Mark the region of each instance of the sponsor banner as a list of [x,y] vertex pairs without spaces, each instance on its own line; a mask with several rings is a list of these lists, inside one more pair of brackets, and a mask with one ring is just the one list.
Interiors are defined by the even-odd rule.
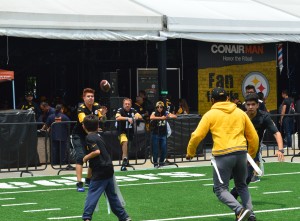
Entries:
[[245,87],[250,84],[255,86],[257,92],[262,92],[266,99],[266,105],[268,110],[277,110],[277,89],[276,66],[276,50],[274,44],[254,45],[238,45],[228,44],[202,43],[199,45],[198,76],[198,111],[202,115],[211,108],[210,96],[210,91],[215,87],[222,87],[226,89],[230,96],[235,95],[243,102],[246,95],[245,92]]
[[15,72],[11,71],[0,69],[0,82],[9,81],[14,80],[14,73]]

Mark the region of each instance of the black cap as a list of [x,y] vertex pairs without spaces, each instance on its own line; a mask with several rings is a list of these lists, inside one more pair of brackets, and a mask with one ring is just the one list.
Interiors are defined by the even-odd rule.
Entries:
[[33,96],[33,93],[30,91],[29,91],[25,93],[25,96]]
[[219,87],[213,89],[211,94],[211,98],[215,98],[213,99],[218,100],[221,98],[227,97],[227,92],[223,89],[225,88]]

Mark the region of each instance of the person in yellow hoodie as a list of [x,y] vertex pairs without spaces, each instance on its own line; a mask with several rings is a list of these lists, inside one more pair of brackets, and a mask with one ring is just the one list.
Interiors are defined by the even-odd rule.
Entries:
[[[214,191],[219,200],[235,212],[237,221],[243,221],[248,219],[253,210],[252,200],[246,183],[247,173],[247,150],[252,158],[254,158],[258,149],[259,139],[255,129],[251,121],[245,112],[238,108],[237,108],[236,104],[230,102],[226,92],[222,87],[212,89],[211,96],[212,107],[208,112],[204,114],[196,129],[192,134],[187,149],[186,159],[191,159],[195,156],[197,147],[201,141],[205,138],[206,134],[210,131],[212,135],[213,143],[212,153],[213,173]],[[242,201],[241,205],[229,191],[229,182],[232,176]]]

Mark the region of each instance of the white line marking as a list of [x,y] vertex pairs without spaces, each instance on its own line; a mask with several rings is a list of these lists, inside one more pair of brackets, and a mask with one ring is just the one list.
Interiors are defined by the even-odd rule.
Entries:
[[81,218],[83,216],[71,216],[67,217],[51,217],[46,219],[53,220],[67,219],[69,219]]
[[148,185],[164,184],[175,183],[190,182],[201,181],[205,181],[212,180],[212,178],[208,178],[206,179],[187,180],[183,180],[175,181],[157,182],[145,183],[129,184],[122,184],[118,186],[133,186]]
[[285,173],[273,174],[264,174],[264,176],[276,176],[287,175],[291,175],[300,174],[300,172],[293,172],[289,173]]
[[273,194],[286,193],[293,192],[291,191],[277,191],[275,192],[263,192],[263,194]]
[[[124,186],[122,187],[130,186],[134,186],[151,185],[163,184],[176,183],[188,182],[205,181],[212,180],[212,178],[207,178],[209,179],[204,179],[186,180],[173,181],[159,182],[142,183],[130,184],[121,184],[118,186]],[[0,196],[2,194],[8,194],[23,193],[27,193],[42,192],[59,191],[70,190],[74,190],[77,188],[63,188],[59,189],[53,189],[37,190],[23,191],[5,192],[0,192]]]
[[4,207],[14,206],[18,206],[29,205],[34,205],[38,203],[21,203],[19,204],[8,204],[0,205]]
[[0,192],[0,196],[2,194],[8,194],[27,193],[43,192],[58,191],[73,190],[75,190],[75,188],[63,188],[61,189],[53,189],[37,190],[23,191],[7,192]]
[[[234,213],[226,213],[224,214],[213,214],[197,216],[180,217],[172,218],[159,219],[147,220],[142,220],[145,221],[163,221],[180,220],[195,219],[211,217],[229,216],[230,215],[234,216]],[[300,207],[296,207],[292,208],[288,208],[278,209],[266,210],[254,211],[255,213],[259,213],[276,212],[292,210],[300,210]]]
[[22,212],[29,212],[27,213],[32,212],[39,212],[50,211],[61,210],[61,208],[50,208],[48,209],[31,210],[26,210]]
[[[175,181],[161,182],[145,183],[127,184],[121,184],[118,186],[124,186],[122,187],[131,186],[150,185],[162,184],[175,183],[190,182],[201,181],[205,181],[212,180],[212,178],[208,178],[206,179],[185,180]],[[22,191],[6,192],[0,192],[0,195],[5,194],[25,193],[43,192],[56,191],[73,190],[75,190],[75,188],[63,188],[59,189],[55,189],[39,190]],[[263,176],[270,176],[287,175],[291,175],[300,174],[300,172],[296,172],[292,173],[288,173],[272,174],[266,174]],[[249,188],[251,188],[250,186]],[[252,188],[254,188],[253,186]]]
[[215,184],[203,184],[203,186],[213,186]]
[[4,200],[2,201],[7,200],[14,200],[16,198],[0,198],[0,201]]

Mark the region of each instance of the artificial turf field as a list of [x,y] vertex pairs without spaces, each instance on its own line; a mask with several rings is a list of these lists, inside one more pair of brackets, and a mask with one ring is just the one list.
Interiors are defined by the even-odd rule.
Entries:
[[[140,170],[123,172],[116,172],[117,179],[126,204],[126,209],[133,221],[166,220],[183,220],[220,221],[235,220],[232,211],[220,202],[212,192],[212,166],[196,167],[182,167],[172,168]],[[16,221],[81,220],[86,193],[77,193],[75,187],[75,175],[62,175],[60,176],[35,177],[0,179],[0,207],[1,221]],[[249,189],[251,193],[255,212],[258,221],[300,221],[300,164],[294,163],[265,163],[265,175],[260,182],[250,184]],[[117,219],[112,213],[108,214],[105,198],[101,196],[99,211],[94,213],[93,220],[111,221]]]

